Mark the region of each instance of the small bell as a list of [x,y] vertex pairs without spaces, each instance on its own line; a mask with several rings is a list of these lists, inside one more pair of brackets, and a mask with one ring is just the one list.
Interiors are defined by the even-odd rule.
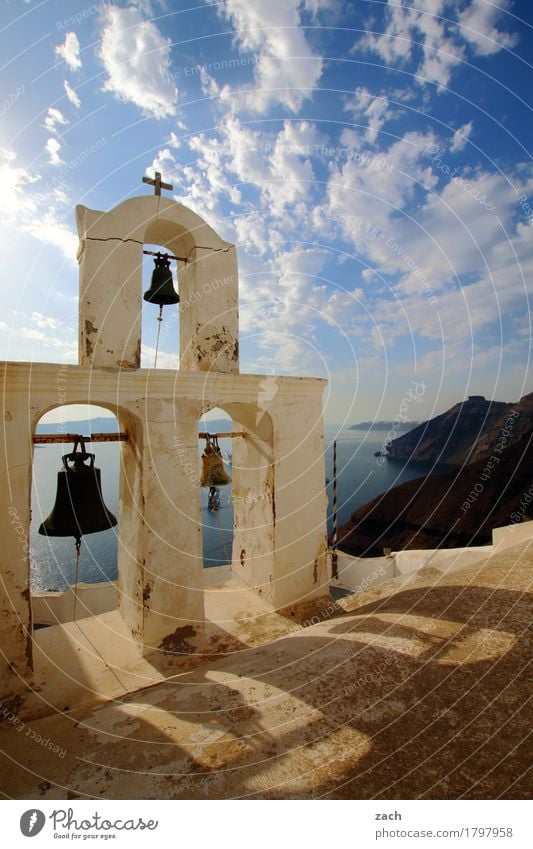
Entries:
[[154,260],[155,266],[152,275],[150,288],[144,294],[144,300],[157,305],[161,307],[178,303],[179,301],[179,296],[174,289],[172,273],[170,267],[170,262],[167,255],[158,254]]
[[212,488],[228,485],[231,481],[231,477],[225,472],[221,451],[216,438],[212,439],[208,437],[206,446],[202,456],[202,472],[199,486]]
[[212,486],[209,488],[208,501],[208,510],[214,513],[218,511],[220,506],[220,490],[216,486]]
[[[51,513],[38,529],[40,534],[50,536],[73,536],[79,546],[79,541],[83,535],[105,530],[117,524],[117,520],[104,504],[101,488],[100,469],[94,466],[95,455],[86,452],[83,438],[78,438],[75,443],[73,452],[63,456],[63,468],[58,472],[56,500]],[[76,450],[80,444],[80,451]]]

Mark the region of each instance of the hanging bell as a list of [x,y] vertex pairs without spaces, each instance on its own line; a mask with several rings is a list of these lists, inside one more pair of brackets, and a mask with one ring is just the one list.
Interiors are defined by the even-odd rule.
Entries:
[[221,452],[216,439],[213,440],[208,438],[206,446],[202,456],[202,472],[200,482],[200,487],[218,487],[227,485],[231,482],[231,478],[225,471]]
[[[40,526],[38,530],[40,534],[50,536],[73,536],[79,544],[80,536],[109,529],[117,524],[117,520],[104,504],[101,488],[100,469],[94,466],[95,455],[86,452],[83,439],[79,438],[75,441],[73,453],[63,455],[63,467],[58,473],[56,498],[54,506],[49,516]],[[76,450],[80,444],[80,451]]]
[[155,266],[152,275],[150,288],[144,294],[144,300],[157,305],[162,306],[175,304],[179,302],[179,296],[174,289],[172,273],[170,267],[170,262],[167,255],[158,254],[154,260]]

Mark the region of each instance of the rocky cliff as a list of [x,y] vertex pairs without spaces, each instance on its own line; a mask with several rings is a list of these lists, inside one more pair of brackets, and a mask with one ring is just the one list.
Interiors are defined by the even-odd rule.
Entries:
[[400,436],[390,444],[387,456],[393,459],[407,461],[411,459],[441,466],[458,467],[475,461],[490,453],[493,447],[502,442],[506,445],[514,444],[533,427],[533,393],[525,396],[517,403],[506,403],[487,400],[481,396],[472,396],[465,401],[454,405],[450,410],[420,425],[404,435]]
[[533,428],[533,392],[521,398],[518,403],[507,405],[509,407],[492,426],[486,428],[476,442],[470,455],[473,462],[491,454],[500,443],[512,445],[519,440]]
[[385,546],[394,550],[445,548],[490,544],[492,528],[533,517],[533,430],[513,444],[501,443],[501,427],[498,431],[499,442],[492,442],[492,450],[482,458],[459,469],[414,480],[396,487],[359,508],[339,531],[339,549],[357,556],[380,556]]

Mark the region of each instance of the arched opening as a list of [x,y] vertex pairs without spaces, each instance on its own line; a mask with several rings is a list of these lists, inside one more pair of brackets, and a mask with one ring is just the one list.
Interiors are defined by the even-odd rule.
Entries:
[[[232,477],[231,486],[221,488],[222,511],[210,517],[207,503],[208,495],[202,495],[202,527],[204,554],[205,585],[215,582],[216,573],[209,575],[209,567],[231,565],[231,573],[269,599],[272,588],[270,584],[273,568],[275,515],[274,494],[273,431],[271,417],[255,405],[231,402],[220,408],[211,408],[198,423],[200,431],[233,433],[232,439],[218,439],[222,450],[231,456],[231,463],[225,467]],[[226,536],[226,545],[222,545],[220,527]],[[225,573],[221,571],[220,581],[230,576],[230,572]],[[232,527],[232,545],[229,544],[230,527]]]
[[[202,552],[204,569],[227,566],[231,567],[233,542],[234,518],[232,493],[233,489],[231,480],[227,485],[222,485],[218,474],[208,480],[210,473],[220,471],[231,479],[233,474],[233,449],[232,438],[220,437],[216,440],[220,449],[223,465],[212,454],[206,461],[201,459],[208,446],[208,439],[199,438],[200,474],[200,482],[207,484],[199,486],[202,536]],[[213,435],[232,432],[233,426],[231,417],[221,408],[214,408],[199,419],[199,432]]]
[[[72,452],[74,443],[61,441],[50,444],[36,444],[34,448],[31,505],[30,544],[30,587],[34,628],[66,622],[116,609],[117,551],[118,526],[83,536],[78,565],[74,537],[48,536],[39,533],[39,527],[47,518],[54,507],[59,469],[63,467],[62,457]],[[79,434],[85,437],[95,433],[118,433],[119,425],[116,417],[103,407],[76,404],[57,407],[42,416],[36,427],[36,435],[63,439],[66,434]],[[100,469],[103,500],[106,506],[118,519],[119,509],[120,447],[118,442],[86,442],[86,450],[95,455],[95,466]]]
[[[142,291],[143,295],[141,325],[141,368],[156,368],[179,369],[179,304],[165,304],[161,311],[159,305],[145,300],[144,295],[150,291],[157,257],[153,254],[172,255],[172,251],[167,247],[156,244],[144,244],[144,250],[152,253],[143,253],[142,276]],[[179,295],[179,266],[183,264],[169,258],[169,263],[174,292]]]

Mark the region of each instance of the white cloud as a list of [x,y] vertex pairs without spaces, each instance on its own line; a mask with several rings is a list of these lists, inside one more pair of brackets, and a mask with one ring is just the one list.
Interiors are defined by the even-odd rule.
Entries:
[[71,70],[78,70],[83,66],[80,57],[80,45],[77,36],[74,32],[66,32],[64,43],[55,47],[55,53],[63,59]]
[[207,71],[205,67],[201,67],[200,74],[201,90],[205,95],[213,98],[218,97],[220,93],[220,89],[216,81]]
[[[406,64],[411,61],[416,61],[415,77],[419,83],[433,82],[442,90],[448,85],[454,69],[462,63],[465,55],[465,41],[477,54],[495,53],[516,43],[514,35],[496,30],[494,23],[503,10],[508,8],[507,0],[501,0],[500,6],[481,0],[473,0],[460,13],[454,0],[406,0],[401,4],[393,0],[388,0],[385,16],[385,27],[383,33],[376,35],[368,33],[354,45],[354,52],[363,49],[370,50],[378,55],[389,65]],[[458,17],[459,26],[453,22]],[[422,47],[422,58],[418,57]]]
[[268,161],[271,178],[264,188],[275,211],[281,213],[284,207],[306,200],[310,195],[313,185],[314,176],[313,165],[313,153],[323,140],[323,136],[318,130],[315,124],[306,121],[292,122],[286,121],[275,141],[272,152]]
[[24,326],[16,328],[16,333],[17,336],[40,344],[45,349],[50,348],[63,351],[62,360],[73,361],[77,352],[77,341],[70,342],[65,340],[64,336],[58,337],[45,333],[41,330]]
[[[305,100],[310,98],[322,74],[323,59],[314,53],[301,26],[302,20],[302,0],[226,0],[219,8],[219,13],[232,23],[235,30],[235,39],[242,50],[255,54],[253,90],[236,90],[226,85],[219,94],[228,105],[237,102],[253,110],[264,114],[272,105],[281,104],[293,112],[298,112]],[[316,0],[306,4],[315,15],[320,8],[330,6],[329,0]]]
[[57,139],[53,138],[49,138],[45,145],[45,148],[49,155],[49,160],[50,164],[55,165],[61,164],[63,160],[61,158],[59,153],[61,149],[61,144]]
[[377,53],[387,64],[406,64],[421,44],[423,57],[419,64],[416,74],[417,81],[423,84],[425,81],[434,82],[440,87],[446,86],[449,81],[453,67],[461,61],[463,54],[463,49],[446,36],[444,24],[436,17],[443,13],[446,0],[422,0],[414,6],[411,0],[401,6],[389,0],[386,12],[386,27],[381,35],[368,34],[355,45],[355,49],[362,47]]
[[29,233],[40,241],[58,248],[69,261],[75,262],[79,243],[78,237],[62,221],[57,218],[57,214],[53,209],[49,209],[48,211],[27,221],[24,227],[25,231]]
[[35,206],[27,191],[28,186],[40,180],[40,176],[30,174],[27,170],[14,164],[17,156],[12,150],[4,148],[0,150],[0,196],[2,200],[2,212],[5,219],[9,222],[15,222],[20,212],[31,212]]
[[159,118],[175,115],[178,94],[171,71],[171,41],[163,36],[153,22],[145,19],[135,7],[123,8],[106,5],[103,9],[103,23],[99,57],[108,75],[104,85],[104,90],[112,92],[120,99],[134,104],[140,108],[144,114]]
[[[464,361],[464,340],[472,337],[476,345],[501,316],[525,309],[519,268],[501,224],[512,234],[523,273],[533,274],[533,263],[526,249],[527,226],[514,234],[513,221],[517,214],[517,193],[500,174],[470,169],[451,181],[429,154],[443,145],[433,133],[408,133],[375,156],[366,148],[363,133],[354,140],[357,159],[319,153],[323,150],[337,150],[312,121],[285,121],[279,130],[261,131],[230,114],[225,116],[216,132],[181,140],[197,158],[183,167],[177,160],[176,139],[167,142],[153,163],[175,184],[180,200],[204,216],[221,234],[239,245],[241,328],[260,354],[254,367],[264,371],[267,362],[276,361],[277,371],[322,373],[331,338],[357,338],[358,352],[393,347],[396,354],[407,342],[435,376],[444,346],[451,373]],[[349,246],[336,260],[352,262],[353,278],[348,290],[325,276],[325,268],[331,273],[336,254],[321,247],[336,240],[341,233]],[[473,130],[469,122],[457,131],[452,144],[457,151]],[[362,88],[355,94],[355,110],[375,100]],[[511,177],[517,191],[529,194],[520,169]],[[317,177],[318,159],[330,174],[326,189]],[[372,118],[385,118],[379,97]],[[346,130],[339,141],[351,145]],[[236,206],[236,216],[227,213]]]
[[459,152],[464,148],[472,132],[473,126],[472,120],[455,131],[450,148],[451,152]]
[[397,213],[410,207],[418,193],[434,186],[438,180],[423,155],[426,148],[434,142],[434,136],[408,132],[402,139],[394,143],[378,157],[361,157],[358,161],[348,160],[342,167],[336,166],[332,168],[327,190],[327,196],[323,217],[317,213],[316,220],[325,217],[337,222],[346,239],[375,262],[384,263],[386,268],[396,268],[396,260],[392,257],[392,263],[383,245],[390,234],[390,221],[397,217]]
[[417,13],[408,5],[401,5],[393,3],[388,0],[389,5],[386,11],[386,26],[383,32],[379,36],[369,32],[358,42],[353,46],[353,52],[362,48],[370,50],[378,54],[388,64],[394,64],[404,62],[409,58],[411,49],[411,30],[417,19]]
[[59,109],[53,107],[49,107],[45,120],[44,125],[47,130],[51,132],[57,132],[57,125],[64,125],[69,124],[67,120]]
[[[437,148],[434,137],[409,134],[382,154],[393,170],[380,172],[353,161],[331,170],[326,204],[315,210],[315,225],[328,220],[353,245],[360,260],[369,264],[361,275],[369,314],[379,318],[379,324],[368,334],[357,332],[360,346],[370,338],[378,350],[410,339],[410,348],[420,356],[420,344],[437,346],[445,357],[446,374],[459,373],[466,363],[465,339],[484,349],[512,316],[522,320],[529,314],[525,281],[533,277],[533,246],[526,222],[516,224],[518,195],[529,195],[533,177],[527,182],[525,166],[518,166],[513,174],[466,170],[441,185],[443,177],[427,152]],[[435,376],[439,377],[436,352],[431,364]],[[471,129],[463,126],[462,133],[467,136]]]
[[266,212],[260,212],[253,209],[250,213],[236,217],[233,221],[235,232],[235,238],[237,245],[242,246],[260,255],[264,256],[276,240],[277,233],[273,230],[268,216]]
[[46,316],[39,312],[33,311],[31,314],[31,318],[39,328],[45,328],[58,329],[61,323],[57,319],[50,316]]
[[[222,121],[216,133],[198,135],[187,140],[188,147],[197,157],[193,163],[185,166],[178,165],[171,150],[167,148],[161,149],[152,166],[164,172],[176,188],[180,201],[211,221],[218,217],[227,217],[221,208],[224,200],[239,207],[239,213],[258,208],[268,208],[269,215],[283,230],[294,232],[302,221],[295,207],[308,199],[313,192],[315,178],[313,164],[315,149],[324,139],[314,123],[285,121],[280,132],[262,132],[248,127],[231,114]],[[257,195],[257,200],[244,202],[243,193],[249,194],[251,188]]]
[[423,42],[423,50],[424,58],[416,73],[418,82],[435,82],[440,90],[448,85],[454,68],[462,62],[465,51],[463,46],[457,43],[453,36],[447,37],[445,25],[432,15],[445,13],[445,2],[436,1],[432,5],[430,0],[426,0],[427,14],[421,14],[417,21],[416,30]]
[[358,122],[361,119],[366,120],[367,124],[367,128],[363,138],[370,144],[375,144],[379,132],[382,126],[394,116],[393,110],[389,108],[388,100],[383,95],[375,96],[370,93],[365,87],[358,87],[352,97],[346,100],[344,110],[351,113]]
[[[55,246],[70,260],[75,262],[78,245],[78,238],[58,217],[57,211],[47,205],[48,196],[38,192],[31,193],[30,187],[41,180],[40,175],[32,174],[24,168],[15,164],[15,154],[10,149],[0,149],[0,195],[2,199],[2,210],[5,224],[10,226],[17,232],[28,233],[42,242]],[[57,143],[57,139],[49,139],[52,141]]]
[[50,360],[56,361],[60,358],[61,362],[77,362],[77,345],[76,332],[72,326],[49,316],[36,312],[29,315],[23,312],[14,311],[14,317],[12,325],[0,322],[0,330],[9,335],[7,342],[8,346],[6,353],[10,359],[28,359],[28,346],[25,341],[32,343],[32,357],[44,361]]
[[[179,357],[178,353],[169,353],[159,350],[157,353],[157,368],[178,370],[179,366]],[[153,368],[154,366],[156,354],[156,349],[143,343],[141,347],[141,363],[144,368]]]
[[81,101],[75,90],[70,86],[67,80],[64,80],[64,86],[65,92],[69,101],[75,108],[79,108],[81,105]]
[[517,42],[516,35],[500,31],[496,27],[496,22],[505,12],[511,8],[510,3],[505,0],[499,0],[493,3],[485,0],[472,0],[471,4],[465,8],[459,16],[459,22],[463,27],[461,33],[463,38],[469,41],[478,55],[488,55],[496,53],[505,48],[512,48]]

